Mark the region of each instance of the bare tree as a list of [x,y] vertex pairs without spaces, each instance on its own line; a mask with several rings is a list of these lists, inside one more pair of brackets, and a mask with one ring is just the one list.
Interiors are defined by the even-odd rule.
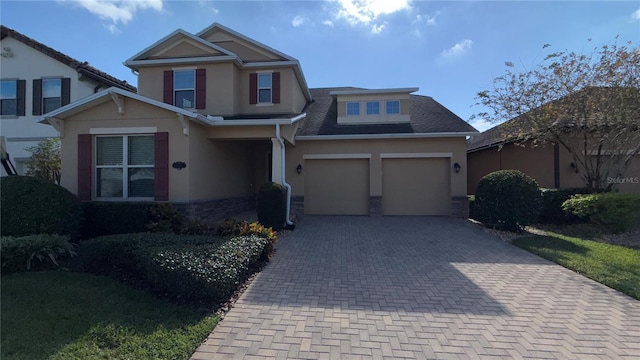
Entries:
[[[543,144],[559,144],[569,152],[580,171],[580,175],[587,188],[595,192],[610,191],[614,183],[611,179],[623,176],[635,156],[640,153],[640,51],[629,42],[625,45],[617,45],[617,38],[613,44],[596,47],[588,55],[565,51],[548,53],[542,62],[529,70],[518,71],[512,62],[507,62],[505,74],[494,79],[493,89],[481,91],[477,94],[478,105],[482,105],[490,111],[473,115],[495,122],[513,119],[501,126],[505,138],[516,143],[537,146]],[[545,44],[542,48],[547,52],[551,45]]]

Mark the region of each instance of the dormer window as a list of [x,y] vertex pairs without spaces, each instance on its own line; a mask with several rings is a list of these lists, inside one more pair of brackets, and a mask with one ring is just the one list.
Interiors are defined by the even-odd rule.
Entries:
[[178,71],[174,71],[174,105],[183,108],[195,108],[195,70],[180,70]]
[[367,115],[376,115],[380,114],[380,102],[376,101],[368,101],[366,104]]
[[346,105],[346,112],[347,116],[359,116],[360,114],[360,103],[358,102],[347,102]]
[[265,74],[258,74],[258,103],[272,103],[272,73],[267,73]]
[[400,114],[400,101],[398,100],[395,100],[391,101],[386,101],[386,114],[391,115],[396,114]]

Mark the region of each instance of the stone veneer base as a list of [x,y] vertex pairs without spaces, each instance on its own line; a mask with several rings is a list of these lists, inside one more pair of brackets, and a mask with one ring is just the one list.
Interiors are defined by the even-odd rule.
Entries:
[[184,213],[188,218],[201,221],[207,224],[214,224],[232,216],[240,213],[256,209],[256,195],[250,195],[248,196],[211,200],[199,201],[187,203],[174,203],[174,206]]

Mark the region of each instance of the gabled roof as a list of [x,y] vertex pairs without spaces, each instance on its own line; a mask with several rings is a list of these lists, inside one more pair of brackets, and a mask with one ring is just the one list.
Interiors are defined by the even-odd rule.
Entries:
[[204,39],[208,37],[215,32],[222,31],[232,35],[233,36],[243,40],[268,52],[270,52],[288,61],[297,61],[296,59],[290,56],[257,41],[235,31],[216,22],[215,23],[196,34],[199,37]]
[[[221,57],[216,55],[221,60],[235,60],[239,61],[239,57],[231,52],[223,48],[185,31],[182,29],[178,29],[159,40],[133,56],[124,62],[125,65],[133,69],[137,69],[137,65],[144,64],[145,61],[148,61],[148,57],[153,54],[155,50],[159,50],[167,45],[182,39],[189,39],[206,48],[225,55]],[[213,60],[209,58],[206,60]]]
[[212,125],[213,121],[210,117],[178,107],[145,97],[141,95],[115,87],[112,87],[83,98],[50,112],[36,120],[41,123],[45,123],[50,124],[49,119],[56,119],[63,120],[68,117],[92,108],[102,103],[110,101],[115,101],[113,97],[122,96],[127,97],[153,106],[167,110],[186,117],[191,120],[204,125]]
[[4,39],[10,37],[58,61],[70,67],[83,75],[107,86],[113,86],[130,91],[137,92],[136,88],[125,81],[114,77],[88,64],[88,62],[82,62],[62,53],[20,33],[3,25],[0,25],[0,39]]
[[298,130],[296,136],[310,137],[319,136],[387,135],[426,136],[464,136],[477,133],[477,130],[431,97],[419,95],[410,95],[410,102],[411,106],[409,123],[395,124],[383,124],[341,125],[337,123],[337,98],[330,93],[361,93],[367,89],[348,87],[338,88],[318,88],[310,90],[314,100],[305,110],[307,117]]

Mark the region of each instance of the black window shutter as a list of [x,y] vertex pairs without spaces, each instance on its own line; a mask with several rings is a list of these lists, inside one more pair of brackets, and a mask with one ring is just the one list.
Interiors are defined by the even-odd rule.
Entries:
[[61,81],[61,106],[69,105],[70,101],[70,78],[62,78]]
[[40,79],[34,79],[33,82],[33,107],[32,114],[35,115],[42,115],[42,80]]
[[26,112],[25,111],[26,86],[26,80],[17,80],[16,86],[17,94],[17,116],[25,116]]

